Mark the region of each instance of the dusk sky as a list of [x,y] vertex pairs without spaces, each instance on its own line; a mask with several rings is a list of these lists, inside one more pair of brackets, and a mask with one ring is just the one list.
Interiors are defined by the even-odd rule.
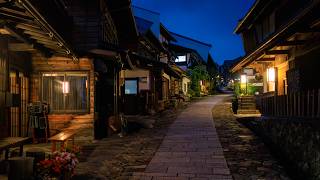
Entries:
[[183,35],[208,43],[212,44],[211,55],[218,64],[222,64],[224,60],[233,59],[244,55],[243,47],[240,36],[233,34],[233,31],[237,24],[238,20],[242,18],[255,1],[253,0],[178,0],[133,0],[133,5],[154,11],[160,13],[162,23],[171,31]]

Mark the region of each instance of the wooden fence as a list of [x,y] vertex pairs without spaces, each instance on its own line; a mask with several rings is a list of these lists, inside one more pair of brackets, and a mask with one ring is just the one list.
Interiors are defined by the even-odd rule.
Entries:
[[316,118],[320,118],[320,89],[318,90],[310,90],[303,92],[295,93],[291,93],[287,95],[275,96],[261,96],[256,98],[257,106],[260,111],[262,115],[272,116],[285,117],[299,117]]

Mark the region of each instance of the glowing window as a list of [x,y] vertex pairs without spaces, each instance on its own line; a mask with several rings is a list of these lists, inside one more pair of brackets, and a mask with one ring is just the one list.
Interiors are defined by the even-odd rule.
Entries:
[[176,62],[186,62],[186,56],[178,56],[175,61]]

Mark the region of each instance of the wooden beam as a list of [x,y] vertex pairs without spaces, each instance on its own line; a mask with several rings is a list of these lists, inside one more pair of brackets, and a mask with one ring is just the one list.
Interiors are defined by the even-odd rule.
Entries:
[[45,56],[52,56],[52,52],[48,49],[42,45],[38,43],[34,40],[29,37],[28,35],[24,34],[22,30],[16,29],[14,25],[11,23],[6,23],[4,26],[5,29],[10,32],[11,35],[15,37],[19,40],[23,42],[28,44],[33,45],[34,48],[37,49],[43,53],[44,53]]
[[303,33],[301,34],[306,33],[319,33],[320,32],[320,28],[309,28],[307,29],[299,30],[298,33]]
[[7,12],[15,13],[13,14],[18,14],[22,16],[26,16],[31,17],[27,15],[25,10],[21,8],[14,8],[14,6],[10,6],[12,7],[5,7],[0,9]]
[[6,11],[2,9],[0,9],[0,14],[4,16],[4,17],[17,19],[25,21],[34,21],[34,18],[26,15],[23,15],[7,11]]
[[3,7],[1,8],[5,9],[3,8],[10,10],[22,12],[26,12],[27,11],[23,8],[21,8],[17,6],[11,5],[13,6]]
[[8,2],[0,3],[0,8],[7,7],[9,7],[13,5],[14,3],[14,1],[6,1]]
[[33,37],[30,38],[34,38],[38,43],[46,45],[54,45],[52,46],[58,45],[58,42],[50,40],[43,39],[39,39],[39,38],[36,39]]
[[25,34],[29,34],[28,35],[37,37],[47,39],[51,39],[53,38],[48,35],[50,34],[43,33],[39,33],[31,31],[24,31]]
[[9,43],[8,47],[9,51],[33,51],[35,50],[33,46],[33,45],[28,44],[24,43]]
[[35,24],[21,23],[20,23],[16,25],[16,27],[22,29],[27,30],[31,30],[36,29],[34,30],[40,31],[41,30],[39,26]]
[[258,62],[271,62],[275,61],[275,58],[261,58],[254,61]]
[[285,41],[279,44],[279,46],[295,46],[302,45],[307,41],[303,40],[295,40],[291,41]]
[[287,50],[268,50],[270,51],[266,51],[265,54],[268,55],[278,55],[285,54],[289,54],[289,51]]

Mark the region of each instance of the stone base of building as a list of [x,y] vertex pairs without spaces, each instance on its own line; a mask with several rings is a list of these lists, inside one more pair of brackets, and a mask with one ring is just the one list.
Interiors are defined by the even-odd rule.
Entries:
[[239,119],[237,120],[247,126],[257,134],[263,137],[263,138],[268,145],[270,145],[272,151],[282,159],[287,166],[289,171],[295,176],[300,176],[296,178],[311,179],[320,179],[320,130],[320,123],[319,119],[289,118],[270,118],[263,117],[259,118],[245,118]]

